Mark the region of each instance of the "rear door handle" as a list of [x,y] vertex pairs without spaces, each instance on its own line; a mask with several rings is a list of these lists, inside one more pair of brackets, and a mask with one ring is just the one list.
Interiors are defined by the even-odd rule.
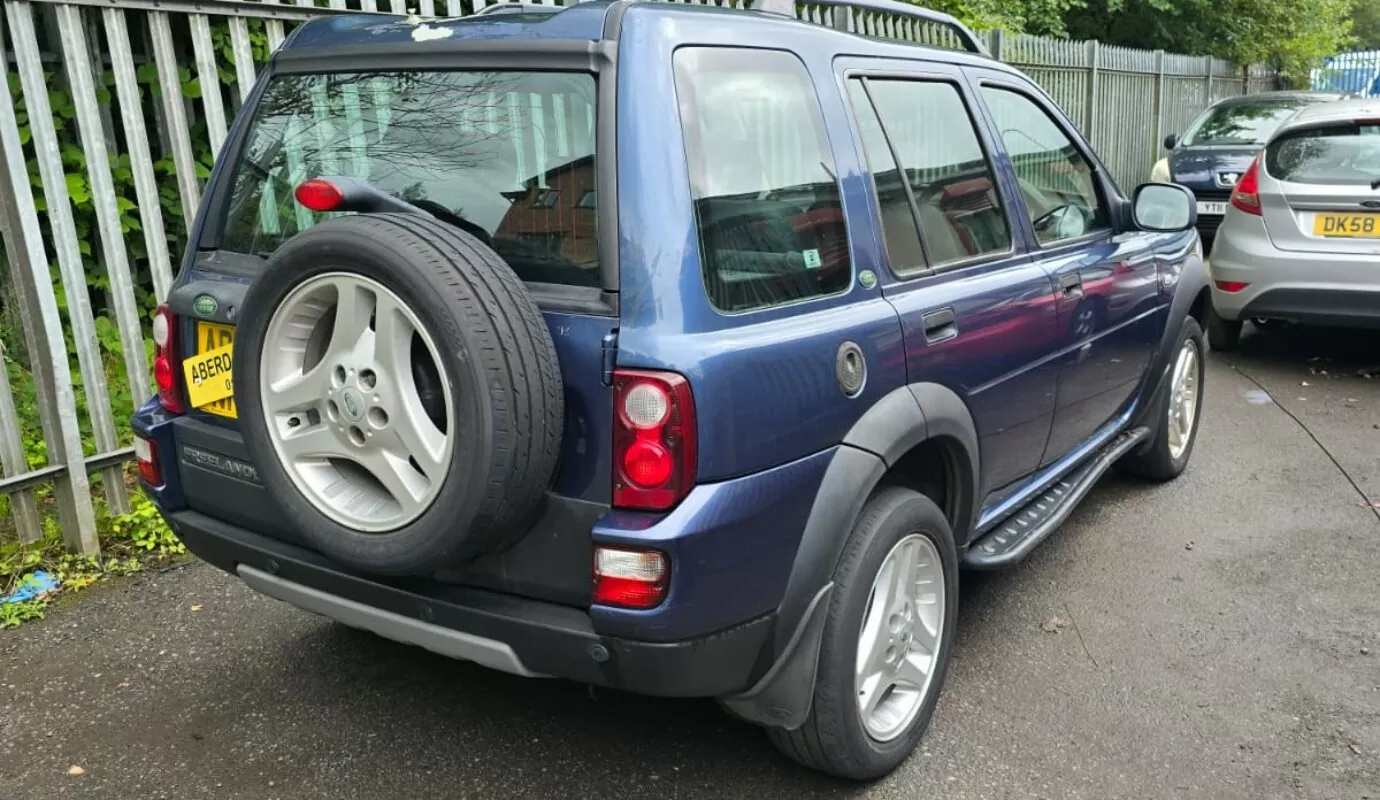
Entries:
[[925,313],[922,317],[925,338],[928,343],[935,343],[954,338],[958,335],[955,315],[952,308],[944,308]]
[[1064,298],[1079,298],[1083,295],[1083,291],[1081,274],[1077,273],[1070,273],[1060,276],[1059,282]]

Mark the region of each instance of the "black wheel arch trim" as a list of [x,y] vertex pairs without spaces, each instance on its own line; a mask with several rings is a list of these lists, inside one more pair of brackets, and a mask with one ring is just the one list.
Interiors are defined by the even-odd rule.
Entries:
[[737,717],[760,724],[790,729],[801,725],[808,714],[832,578],[850,532],[864,504],[890,468],[918,444],[935,439],[945,440],[961,487],[952,497],[953,530],[961,546],[970,538],[976,517],[980,482],[978,437],[971,413],[954,390],[935,383],[917,383],[895,389],[876,402],[852,427],[832,458],[813,503],[776,619],[774,633],[763,654],[764,674],[746,693],[720,699],[723,705]]
[[[1176,354],[1179,336],[1184,324],[1198,298],[1208,291],[1209,278],[1205,262],[1198,256],[1189,254],[1177,276],[1165,326],[1160,342],[1141,387],[1141,393],[1137,400],[1138,406],[1129,427],[1145,424],[1148,414],[1152,413],[1155,399],[1167,376],[1168,370]],[[1209,294],[1206,299],[1210,307],[1211,299]]]

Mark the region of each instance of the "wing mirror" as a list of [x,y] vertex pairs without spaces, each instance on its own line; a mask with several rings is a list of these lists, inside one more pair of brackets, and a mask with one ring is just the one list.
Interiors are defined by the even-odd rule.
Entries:
[[1132,211],[1135,225],[1142,230],[1161,232],[1175,232],[1184,231],[1194,227],[1197,221],[1196,200],[1192,192],[1185,187],[1166,183],[1146,183],[1136,189],[1133,199]]

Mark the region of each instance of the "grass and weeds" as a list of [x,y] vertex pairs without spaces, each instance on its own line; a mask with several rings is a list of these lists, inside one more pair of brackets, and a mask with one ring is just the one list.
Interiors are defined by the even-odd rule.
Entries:
[[61,581],[57,589],[28,600],[0,604],[0,630],[16,628],[23,623],[43,618],[45,609],[60,596],[76,594],[95,584],[115,577],[133,574],[151,566],[159,566],[183,556],[186,549],[167,526],[149,499],[136,488],[130,491],[130,512],[118,516],[110,514],[100,499],[96,498],[101,555],[97,557],[73,554],[67,551],[55,515],[45,514],[43,539],[30,545],[20,545],[10,532],[0,533],[0,597],[8,596],[19,589],[39,571],[45,571]]

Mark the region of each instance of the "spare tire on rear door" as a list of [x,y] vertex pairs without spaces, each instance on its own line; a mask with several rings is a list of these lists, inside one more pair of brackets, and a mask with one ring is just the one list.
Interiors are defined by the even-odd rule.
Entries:
[[362,570],[389,574],[428,573],[505,545],[526,531],[556,470],[563,420],[563,395],[553,341],[537,307],[514,272],[498,255],[468,233],[418,214],[360,214],[325,221],[290,239],[275,253],[243,299],[235,347],[235,394],[243,437],[265,486],[309,543],[331,557]]

